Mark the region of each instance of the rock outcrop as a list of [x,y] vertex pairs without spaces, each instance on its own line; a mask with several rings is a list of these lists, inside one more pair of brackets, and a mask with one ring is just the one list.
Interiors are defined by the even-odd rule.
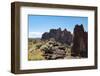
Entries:
[[61,43],[65,43],[69,45],[72,43],[72,36],[71,32],[67,31],[67,29],[64,29],[62,32],[61,28],[57,28],[59,29],[50,29],[50,31],[49,32],[45,32],[42,36],[42,40],[48,40],[52,38],[53,38],[57,41]]
[[65,52],[66,47],[61,45],[61,44],[55,41],[50,41],[52,40],[49,41],[44,45],[40,48],[44,53],[44,55],[42,55],[46,58],[44,59],[51,60],[60,59],[64,59],[64,58],[66,55],[66,50]]
[[82,24],[80,25],[76,25],[73,32],[74,35],[73,40],[72,52],[72,56],[78,56],[83,57],[87,57],[88,51],[88,47],[87,49],[88,45],[88,33],[84,31],[84,28]]

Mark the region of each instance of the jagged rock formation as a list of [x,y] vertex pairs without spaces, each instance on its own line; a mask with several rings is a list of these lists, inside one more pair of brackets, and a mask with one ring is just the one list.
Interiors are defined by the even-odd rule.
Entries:
[[75,26],[73,34],[74,34],[73,41],[72,52],[72,56],[78,56],[83,57],[87,57],[88,51],[88,47],[87,49],[88,43],[88,33],[84,31],[84,28],[82,24],[81,25],[77,25]]
[[50,29],[50,32],[45,32],[42,36],[42,40],[48,40],[52,38],[53,38],[57,41],[61,43],[65,43],[69,45],[71,44],[72,40],[72,36],[71,32],[67,31],[67,29],[64,29],[62,32],[61,28],[57,29]]

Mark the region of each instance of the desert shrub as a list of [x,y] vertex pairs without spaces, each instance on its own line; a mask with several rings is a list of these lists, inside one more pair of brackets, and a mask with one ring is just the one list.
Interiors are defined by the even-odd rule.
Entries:
[[32,40],[32,43],[35,44],[38,42],[36,40]]
[[48,46],[46,45],[44,45],[39,48],[44,51],[48,50]]
[[38,43],[35,45],[38,50],[42,45],[41,43],[40,43]]

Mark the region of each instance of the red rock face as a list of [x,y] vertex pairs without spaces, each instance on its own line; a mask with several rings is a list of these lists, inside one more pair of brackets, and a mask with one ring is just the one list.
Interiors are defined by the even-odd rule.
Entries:
[[72,52],[72,56],[78,56],[83,57],[87,57],[88,51],[88,36],[87,32],[84,31],[84,29],[83,25],[76,25],[74,29],[73,35],[74,33],[73,41]]

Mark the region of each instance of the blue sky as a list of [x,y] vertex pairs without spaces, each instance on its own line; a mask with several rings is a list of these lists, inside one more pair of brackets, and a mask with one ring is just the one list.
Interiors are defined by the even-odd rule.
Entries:
[[39,39],[44,32],[48,32],[49,30],[53,28],[54,29],[56,29],[60,27],[62,30],[66,28],[67,30],[73,32],[73,30],[76,24],[80,24],[78,25],[83,24],[84,26],[85,31],[88,31],[88,17],[82,17],[68,16],[55,16],[41,15],[29,15],[28,18],[28,22],[29,30],[28,28],[29,32],[29,38],[38,38],[39,36]]

